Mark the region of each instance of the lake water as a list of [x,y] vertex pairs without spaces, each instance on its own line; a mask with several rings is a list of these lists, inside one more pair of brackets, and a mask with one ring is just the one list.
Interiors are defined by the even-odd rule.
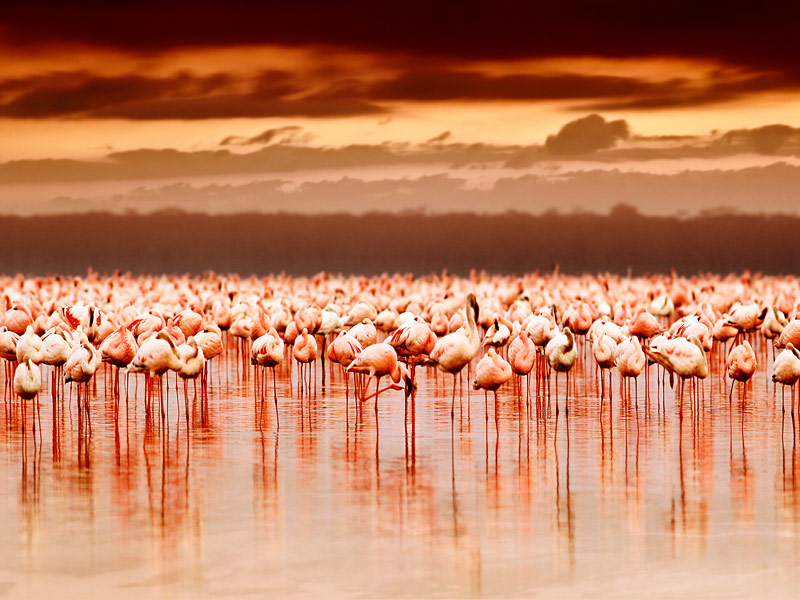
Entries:
[[615,373],[612,403],[599,412],[598,382],[590,355],[573,371],[568,414],[564,409],[564,380],[559,381],[560,410],[532,396],[530,408],[510,384],[501,390],[497,404],[465,385],[452,422],[450,416],[451,377],[420,369],[414,422],[405,425],[402,391],[382,394],[377,424],[371,400],[356,417],[351,398],[346,412],[344,380],[335,368],[323,389],[318,368],[316,395],[301,399],[296,391],[297,367],[278,370],[279,431],[270,395],[261,414],[254,374],[243,370],[232,349],[214,366],[207,402],[189,392],[189,422],[175,410],[175,379],[168,384],[168,421],[144,414],[144,379],[131,377],[127,403],[124,390],[117,420],[110,395],[110,372],[99,371],[91,402],[92,436],[78,434],[75,394],[69,391],[55,420],[48,390],[41,395],[42,442],[33,443],[30,403],[25,444],[22,437],[19,401],[4,401],[0,430],[0,596],[13,597],[350,597],[794,597],[800,556],[800,449],[789,412],[781,413],[781,390],[768,381],[772,354],[758,344],[759,370],[748,387],[745,403],[737,387],[729,410],[727,383],[721,380],[720,351],[712,355],[712,372],[695,403],[686,395],[682,409],[667,384],[663,401],[654,366],[648,395],[641,377],[638,398],[622,401]]

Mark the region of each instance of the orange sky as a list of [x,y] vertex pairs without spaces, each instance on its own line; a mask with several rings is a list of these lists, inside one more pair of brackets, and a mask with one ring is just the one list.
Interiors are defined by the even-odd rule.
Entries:
[[[794,165],[800,141],[800,70],[793,53],[795,10],[773,12],[769,2],[757,10],[732,4],[723,14],[712,8],[679,3],[656,3],[644,9],[634,2],[614,2],[602,5],[572,2],[536,7],[512,2],[460,5],[388,2],[380,7],[352,0],[332,5],[305,1],[294,3],[191,4],[178,1],[139,5],[62,5],[14,6],[0,18],[0,69],[0,130],[6,143],[0,145],[0,201],[8,206],[9,187],[71,182],[154,181],[206,182],[200,175],[270,179],[279,171],[327,172],[363,179],[378,166],[386,177],[418,178],[440,164],[442,174],[461,169],[529,169],[525,173],[593,168],[676,173],[686,169],[740,169],[783,161]],[[120,152],[136,152],[136,164],[118,165]],[[176,150],[177,154],[149,154],[147,168],[140,168],[146,150]]]
[[[339,49],[295,48],[268,45],[221,48],[185,48],[141,55],[128,51],[71,44],[16,53],[15,60],[0,63],[0,103],[5,105],[0,121],[4,133],[15,141],[0,148],[0,161],[27,158],[100,157],[109,151],[142,148],[214,149],[228,135],[252,136],[266,129],[296,124],[308,132],[304,142],[319,145],[374,144],[388,141],[421,142],[448,130],[461,141],[507,144],[539,144],[565,122],[596,111],[597,104],[624,104],[626,87],[654,87],[642,94],[659,93],[660,88],[678,89],[682,95],[710,94],[714,87],[731,86],[754,76],[712,61],[673,57],[609,58],[577,57],[463,62],[447,72],[466,76],[453,84],[453,95],[422,82],[402,89],[397,80],[409,75],[407,60]],[[671,100],[660,107],[610,106],[600,112],[609,119],[625,118],[639,135],[707,134],[712,130],[751,128],[772,123],[800,124],[800,90],[765,89],[707,102]],[[275,102],[242,101],[258,93],[259,80],[266,71],[289,73]],[[536,79],[571,78],[577,81],[547,90],[537,97]],[[588,83],[589,91],[580,90],[581,79],[613,78],[613,82]],[[604,87],[623,89],[620,95],[601,96]],[[387,81],[396,89],[377,93],[366,88],[388,87]]]

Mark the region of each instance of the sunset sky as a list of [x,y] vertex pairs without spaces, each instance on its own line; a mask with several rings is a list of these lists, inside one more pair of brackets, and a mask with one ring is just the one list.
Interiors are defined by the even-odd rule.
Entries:
[[0,14],[0,210],[26,214],[94,209],[151,211],[168,206],[207,211],[428,210],[606,210],[618,202],[636,203],[645,212],[671,214],[723,208],[744,211],[797,211],[800,194],[800,53],[796,49],[800,10],[790,3],[604,2],[142,2],[134,4],[17,3]]

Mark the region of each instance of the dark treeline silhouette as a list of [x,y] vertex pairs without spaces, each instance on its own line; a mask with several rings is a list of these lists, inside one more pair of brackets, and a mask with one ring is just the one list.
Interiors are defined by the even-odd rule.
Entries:
[[243,275],[277,273],[308,275],[324,270],[352,274],[374,274],[384,272],[411,272],[423,274],[444,270],[463,275],[476,268],[506,274],[552,269],[557,262],[564,273],[599,272],[634,273],[675,271],[683,275],[707,271],[725,273],[747,269],[772,274],[800,272],[794,241],[800,228],[800,216],[711,214],[688,218],[643,216],[631,207],[618,206],[608,216],[585,213],[533,215],[515,212],[496,215],[457,214],[377,213],[362,215],[237,214],[219,216],[171,211],[144,215],[100,213],[26,217],[0,217],[4,234],[2,272],[33,274],[84,274],[90,267],[103,274],[117,270],[156,273],[238,272]]

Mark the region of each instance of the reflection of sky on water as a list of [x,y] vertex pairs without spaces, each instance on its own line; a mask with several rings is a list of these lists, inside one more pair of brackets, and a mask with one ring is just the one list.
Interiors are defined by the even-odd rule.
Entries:
[[6,401],[0,422],[0,572],[0,589],[14,596],[61,594],[65,598],[111,589],[116,597],[221,595],[454,596],[604,595],[638,597],[645,588],[650,595],[793,595],[792,571],[800,561],[799,450],[788,412],[782,421],[780,393],[759,369],[741,409],[736,389],[732,412],[715,362],[698,409],[687,397],[680,412],[668,387],[662,410],[656,376],[651,377],[651,397],[638,402],[622,403],[615,378],[612,412],[607,403],[599,419],[594,364],[578,375],[567,419],[560,382],[561,409],[519,405],[511,387],[501,393],[496,412],[490,395],[486,420],[482,393],[464,400],[452,426],[449,416],[450,378],[430,373],[421,376],[414,424],[404,430],[402,396],[393,391],[382,397],[377,432],[371,403],[357,421],[345,412],[343,379],[335,371],[332,389],[302,402],[290,387],[288,367],[278,374],[281,428],[276,433],[271,398],[266,401],[261,429],[252,376],[242,380],[235,360],[227,361],[228,374],[215,372],[209,402],[190,401],[190,433],[176,413],[174,383],[169,385],[170,419],[167,430],[144,415],[142,402],[123,401],[117,426],[101,372],[92,406],[92,440],[77,437],[75,397],[57,417],[59,438],[54,440],[49,392],[42,394],[43,442],[34,446],[29,432],[23,455],[19,409]]

